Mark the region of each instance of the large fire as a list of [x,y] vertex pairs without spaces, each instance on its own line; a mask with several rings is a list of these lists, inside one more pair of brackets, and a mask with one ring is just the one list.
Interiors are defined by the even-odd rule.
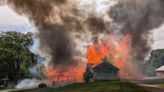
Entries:
[[120,69],[120,73],[119,73],[122,78],[124,75],[124,71],[126,62],[128,61],[129,55],[129,36],[127,35],[121,38],[119,38],[115,35],[110,35],[107,40],[108,41],[102,42],[97,42],[95,45],[95,43],[92,45],[88,47],[87,54],[88,64],[92,64],[93,65],[101,63],[105,57],[109,57],[111,61],[110,63],[114,64],[116,66]]
[[88,64],[92,64],[93,65],[101,63],[102,60],[109,55],[109,49],[105,44],[101,44],[97,43],[98,44],[94,44],[88,47],[87,54]]
[[[94,42],[94,43],[87,48],[87,58],[88,64],[95,65],[100,64],[106,56],[110,58],[110,63],[114,64],[114,65],[120,69],[120,71],[119,75],[122,77],[124,77],[124,72],[125,74],[124,68],[126,67],[125,65],[128,60],[129,52],[129,36],[127,35],[121,38],[119,38],[115,35],[110,35],[107,39],[106,41],[100,42],[99,42],[97,38]],[[85,72],[85,68],[83,67],[78,67],[80,68],[75,67],[71,67],[67,68],[60,66],[56,67],[49,68],[48,72],[48,76],[50,80],[54,82],[54,84],[58,83],[71,81],[72,82],[78,82],[82,81],[83,77],[83,73]]]
[[80,68],[76,67],[77,68],[73,67],[67,68],[69,67],[66,68],[62,66],[57,66],[59,67],[53,67],[48,70],[48,76],[49,78],[53,83],[55,85],[59,83],[70,82],[70,83],[73,82],[81,82],[83,78],[84,68],[85,67],[78,67]]

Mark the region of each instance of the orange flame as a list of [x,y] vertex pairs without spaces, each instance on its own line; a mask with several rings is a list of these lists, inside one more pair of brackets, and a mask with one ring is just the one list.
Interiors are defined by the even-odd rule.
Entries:
[[108,56],[109,52],[109,50],[107,46],[103,44],[95,44],[90,46],[89,46],[87,51],[87,55],[88,63],[91,64],[97,64],[101,63],[103,59],[107,56]]
[[123,39],[118,39],[117,36],[113,35],[112,34],[109,38],[107,43],[110,49],[110,55],[112,63],[120,69],[120,77],[124,77],[125,76],[125,72],[126,62],[128,61],[129,57],[129,36],[127,35],[122,38]]
[[[128,61],[129,57],[129,36],[127,35],[121,38],[119,38],[115,35],[110,35],[106,41],[104,42],[94,44],[89,46],[87,50],[87,56],[88,64],[95,65],[96,65],[102,62],[105,57],[109,57],[111,62],[109,63],[111,63],[120,69],[120,74],[119,72],[120,77],[124,77],[125,76],[125,72],[126,62]],[[83,67],[73,67],[65,68],[60,66],[58,67],[53,67],[48,69],[48,73],[47,74],[50,80],[56,83],[57,82],[65,82],[69,81],[78,82],[82,82],[83,76],[84,71],[85,73],[85,68]],[[64,71],[59,71],[59,69],[62,70]]]
[[66,82],[70,81],[71,82],[82,82],[83,76],[84,70],[85,72],[84,68],[80,67],[82,68],[76,68],[78,67],[74,68],[73,67],[67,68],[66,68],[59,66],[61,67],[53,67],[50,69],[49,69],[47,74],[50,80],[51,81],[55,83]]
[[114,64],[114,65],[120,69],[120,76],[123,77],[124,75],[124,70],[126,66],[126,62],[128,61],[129,55],[129,36],[127,35],[123,37],[120,39],[115,35],[110,35],[105,43],[94,44],[90,46],[89,47],[87,51],[87,56],[88,64],[93,64],[93,65],[101,63],[102,61],[105,57],[109,57],[111,61],[110,63]]

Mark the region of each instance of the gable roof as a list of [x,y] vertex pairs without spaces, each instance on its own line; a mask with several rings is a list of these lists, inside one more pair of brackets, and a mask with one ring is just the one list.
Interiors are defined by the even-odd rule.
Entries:
[[155,70],[156,71],[164,71],[164,65],[160,67]]
[[112,69],[119,70],[117,67],[108,62],[103,62],[97,65],[93,68],[95,70],[99,68],[101,68]]

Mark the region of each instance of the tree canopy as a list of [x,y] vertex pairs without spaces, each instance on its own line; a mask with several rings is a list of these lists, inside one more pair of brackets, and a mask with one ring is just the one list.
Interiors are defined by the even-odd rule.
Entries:
[[1,32],[0,35],[0,74],[0,78],[4,77],[8,77],[11,80],[16,80],[23,77],[30,77],[30,74],[28,70],[30,66],[34,65],[36,62],[35,53],[34,55],[31,51],[30,53],[29,47],[33,44],[32,35],[33,35],[30,31],[29,33],[11,32]]

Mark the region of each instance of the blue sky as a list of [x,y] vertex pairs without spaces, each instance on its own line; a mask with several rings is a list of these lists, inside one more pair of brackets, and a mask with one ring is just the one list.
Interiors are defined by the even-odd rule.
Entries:
[[16,31],[23,32],[34,31],[34,27],[32,27],[32,26],[27,18],[23,16],[19,15],[9,8],[8,6],[4,5],[5,6],[0,6],[0,31],[12,30],[15,29]]

